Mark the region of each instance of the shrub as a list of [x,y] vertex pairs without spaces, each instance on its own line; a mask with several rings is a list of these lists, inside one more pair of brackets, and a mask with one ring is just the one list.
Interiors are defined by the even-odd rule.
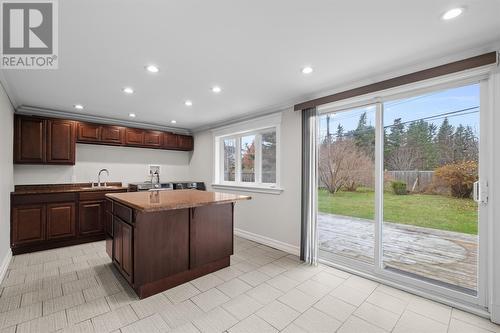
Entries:
[[446,165],[445,165],[436,169],[434,175],[437,179],[448,186],[449,186],[451,195],[458,198],[470,198],[473,190],[473,185],[478,179],[478,163],[475,161],[465,161]]
[[393,181],[391,184],[394,194],[399,195],[405,195],[408,193],[407,190],[407,186],[406,182],[400,181]]

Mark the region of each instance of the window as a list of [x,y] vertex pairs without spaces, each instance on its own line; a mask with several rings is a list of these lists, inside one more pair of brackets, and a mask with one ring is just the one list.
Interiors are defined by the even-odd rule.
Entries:
[[[215,149],[216,155],[214,187],[236,187],[240,189],[251,191],[277,193],[282,192],[279,188],[279,176],[278,172],[279,152],[279,123],[273,122],[273,125],[252,130],[245,130],[246,127],[251,127],[243,124],[237,127],[226,129],[215,133]],[[262,124],[260,121],[256,126]]]

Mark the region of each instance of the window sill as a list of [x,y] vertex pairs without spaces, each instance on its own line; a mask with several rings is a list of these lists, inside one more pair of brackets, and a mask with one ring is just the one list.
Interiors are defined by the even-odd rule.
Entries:
[[278,187],[274,188],[267,187],[251,186],[238,185],[218,184],[212,184],[212,188],[217,189],[226,190],[230,190],[246,192],[259,193],[271,194],[278,195],[282,193],[284,189]]

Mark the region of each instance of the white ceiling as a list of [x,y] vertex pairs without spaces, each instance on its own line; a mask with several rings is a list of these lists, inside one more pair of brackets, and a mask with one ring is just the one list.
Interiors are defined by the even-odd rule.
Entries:
[[[127,120],[130,112],[138,114],[134,121],[168,125],[173,118],[179,128],[194,129],[243,116],[293,104],[324,90],[389,70],[500,41],[500,0],[426,0],[412,1],[390,0],[346,0],[342,1],[324,0],[212,0],[145,1],[129,0],[59,0],[59,70],[4,70],[3,74],[9,95],[16,105],[32,106]],[[454,20],[445,22],[439,18],[444,11],[458,5],[467,6],[466,14]],[[143,69],[149,62],[160,66],[159,74],[150,74]],[[307,77],[301,73],[301,67],[311,64],[315,71]],[[125,86],[134,87],[135,95],[124,95],[120,89]],[[222,86],[222,93],[215,95],[209,90],[214,83]],[[76,111],[72,106],[77,103],[83,104],[86,110]],[[184,106],[185,99],[193,100],[193,107]]]

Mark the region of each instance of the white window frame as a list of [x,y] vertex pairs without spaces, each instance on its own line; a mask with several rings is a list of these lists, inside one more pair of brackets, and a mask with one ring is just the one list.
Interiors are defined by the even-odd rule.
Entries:
[[[280,133],[281,117],[281,113],[246,121],[236,124],[219,128],[213,131],[214,141],[214,151],[215,157],[213,188],[218,189],[225,189],[249,192],[276,194],[280,194],[283,190],[280,186],[281,152],[281,138]],[[275,130],[276,136],[276,183],[262,183],[262,159],[261,134]],[[241,138],[249,135],[255,135],[255,182],[241,182]],[[235,163],[236,161],[235,181],[224,181],[224,140],[235,139],[236,144],[235,151]]]

